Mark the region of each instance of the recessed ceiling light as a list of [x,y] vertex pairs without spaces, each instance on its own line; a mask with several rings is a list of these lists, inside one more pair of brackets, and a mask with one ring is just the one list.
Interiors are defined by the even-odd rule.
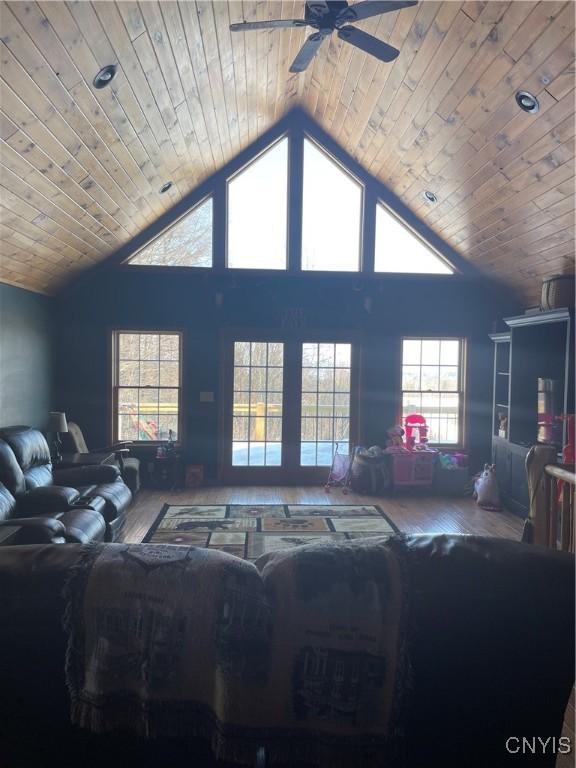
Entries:
[[93,86],[97,89],[101,89],[109,85],[112,80],[115,76],[117,71],[117,66],[113,64],[104,67],[98,72],[93,81]]
[[162,194],[166,192],[171,188],[173,183],[172,181],[168,181],[162,185],[160,189],[160,193]]
[[517,103],[523,111],[530,113],[535,113],[539,111],[539,103],[537,98],[533,95],[528,92],[522,91],[516,92],[515,98]]
[[423,196],[425,200],[431,203],[436,203],[437,201],[437,196],[432,192],[427,190],[423,192]]

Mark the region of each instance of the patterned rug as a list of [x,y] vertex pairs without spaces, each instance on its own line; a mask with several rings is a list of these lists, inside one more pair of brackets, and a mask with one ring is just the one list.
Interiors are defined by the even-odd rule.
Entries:
[[370,536],[388,536],[398,532],[397,528],[378,506],[366,505],[280,505],[270,504],[248,505],[165,505],[144,539],[144,543],[180,544],[221,550],[248,560],[254,560],[268,552],[320,541],[341,541]]

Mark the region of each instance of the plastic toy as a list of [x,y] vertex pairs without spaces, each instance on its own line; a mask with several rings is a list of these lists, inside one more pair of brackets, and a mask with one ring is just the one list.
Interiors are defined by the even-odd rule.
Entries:
[[428,442],[428,429],[425,418],[419,414],[411,414],[405,417],[405,423],[406,441],[409,448],[414,446],[416,443],[425,444]]
[[456,456],[453,454],[439,453],[439,462],[442,469],[450,470],[458,468],[459,465]]
[[501,511],[501,506],[495,468],[495,465],[485,464],[483,471],[475,481],[474,486],[474,493],[476,497],[478,506],[482,507],[483,509],[495,511]]
[[468,455],[465,453],[458,452],[453,454],[453,455],[456,460],[458,468],[464,468],[468,467]]
[[387,434],[388,438],[386,443],[387,447],[394,447],[403,446],[404,442],[403,440],[405,432],[401,426],[397,425],[392,427],[387,430]]

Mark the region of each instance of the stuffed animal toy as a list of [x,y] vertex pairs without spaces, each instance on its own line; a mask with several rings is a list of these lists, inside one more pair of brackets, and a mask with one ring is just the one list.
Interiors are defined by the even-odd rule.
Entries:
[[483,471],[475,481],[474,486],[474,494],[477,500],[477,504],[484,509],[496,511],[501,510],[501,506],[497,482],[495,465],[485,464]]
[[388,439],[387,440],[387,446],[392,447],[403,446],[403,439],[405,432],[401,426],[397,425],[388,429],[387,432]]

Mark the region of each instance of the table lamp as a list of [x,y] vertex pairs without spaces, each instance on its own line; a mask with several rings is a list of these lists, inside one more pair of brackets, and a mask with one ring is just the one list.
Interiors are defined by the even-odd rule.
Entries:
[[53,449],[53,458],[56,464],[62,460],[61,448],[62,444],[59,435],[63,432],[68,432],[68,427],[65,412],[49,412],[48,423],[47,421],[46,431],[54,434]]

